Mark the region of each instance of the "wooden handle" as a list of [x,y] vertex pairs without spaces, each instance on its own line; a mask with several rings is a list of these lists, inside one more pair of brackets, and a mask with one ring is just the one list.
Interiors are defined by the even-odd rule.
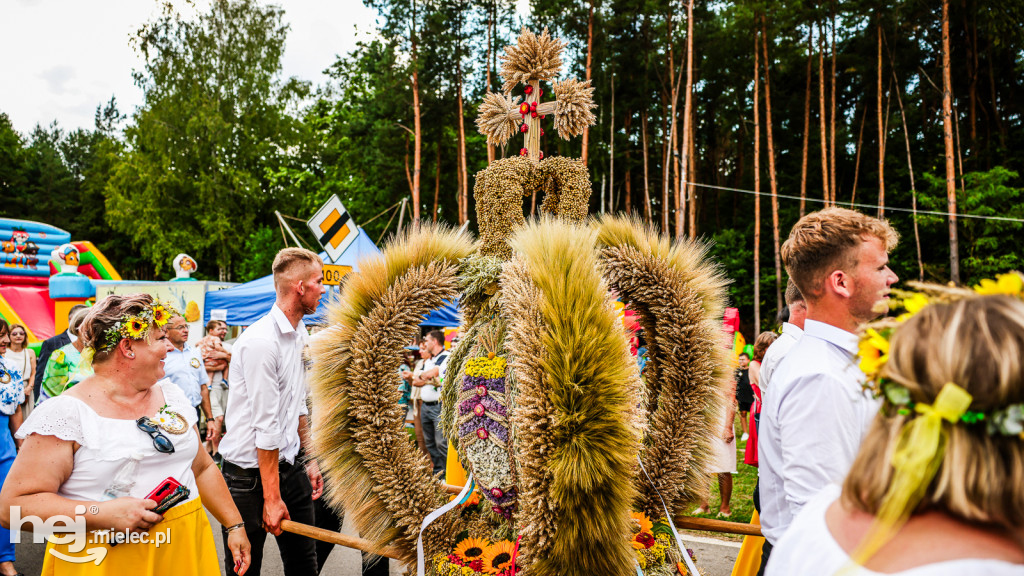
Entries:
[[281,520],[281,527],[283,531],[331,543],[348,547],[398,560],[403,558],[397,549],[390,547],[374,550],[368,540],[339,533],[289,520]]
[[756,525],[712,519],[682,516],[674,519],[674,522],[677,528],[693,530],[698,530],[750,536],[762,536],[760,526]]

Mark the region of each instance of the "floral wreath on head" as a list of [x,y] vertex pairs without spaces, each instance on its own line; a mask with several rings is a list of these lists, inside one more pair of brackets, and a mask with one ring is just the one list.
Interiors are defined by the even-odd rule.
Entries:
[[103,332],[102,336],[99,340],[98,348],[88,347],[82,351],[82,363],[90,365],[96,353],[105,352],[114,349],[122,339],[143,340],[149,336],[151,325],[161,329],[177,311],[170,305],[160,301],[154,300],[149,306],[137,313],[123,316],[121,320]]
[[883,398],[882,413],[907,417],[899,434],[891,461],[893,476],[870,529],[851,556],[853,561],[862,565],[889,540],[904,523],[923,498],[928,487],[941,465],[947,444],[948,430],[943,424],[985,425],[985,431],[991,436],[1017,437],[1024,440],[1024,402],[988,412],[969,410],[973,397],[953,381],[945,384],[932,404],[914,401],[909,389],[889,378],[886,370],[892,337],[904,322],[931,304],[952,302],[968,298],[990,295],[1006,295],[1024,300],[1024,274],[1012,272],[984,280],[970,289],[911,282],[920,292],[893,291],[900,297],[891,304],[906,311],[897,317],[879,320],[868,325],[861,336],[859,344],[860,368],[868,378],[863,386],[877,398]]

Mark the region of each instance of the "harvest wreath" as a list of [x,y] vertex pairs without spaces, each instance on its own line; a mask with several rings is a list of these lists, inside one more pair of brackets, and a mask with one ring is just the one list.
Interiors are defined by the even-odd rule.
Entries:
[[[580,160],[540,156],[540,122],[550,116],[558,134],[567,139],[594,122],[590,83],[567,80],[554,84],[555,102],[541,102],[543,82],[551,82],[561,66],[561,41],[525,30],[503,59],[504,94],[488,94],[477,125],[491,142],[503,144],[524,125],[527,142],[522,155],[496,161],[478,174],[474,190],[481,241],[441,226],[423,226],[392,241],[379,259],[364,261],[346,283],[340,299],[329,307],[327,333],[313,343],[314,436],[317,455],[327,480],[327,503],[348,513],[362,536],[380,551],[387,547],[420,573],[469,576],[473,574],[586,575],[684,574],[697,571],[670,518],[708,490],[705,468],[729,376],[720,327],[727,282],[699,242],[670,239],[628,217],[608,216],[596,221],[585,220],[591,185],[587,168]],[[471,481],[454,502],[431,472],[430,462],[408,441],[398,390],[399,351],[414,336],[425,313],[458,296],[463,317],[461,339],[449,358],[442,393],[442,425]],[[616,296],[638,314],[651,359],[641,377],[613,303]],[[542,192],[541,217],[526,222],[523,197]],[[526,113],[510,90],[526,83]],[[473,486],[483,497],[467,505]]]

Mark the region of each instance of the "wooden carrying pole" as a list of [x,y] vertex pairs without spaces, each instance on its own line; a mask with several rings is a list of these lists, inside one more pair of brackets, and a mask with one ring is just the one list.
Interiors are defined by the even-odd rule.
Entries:
[[[389,547],[381,550],[373,550],[370,542],[364,539],[343,534],[289,520],[282,520],[281,527],[283,531],[315,539],[364,551],[395,559],[401,559],[401,555],[397,549]],[[748,524],[703,518],[682,516],[674,519],[676,527],[682,529],[707,531],[748,536],[762,536],[760,526]],[[444,484],[443,489],[450,494],[460,494],[463,487]]]

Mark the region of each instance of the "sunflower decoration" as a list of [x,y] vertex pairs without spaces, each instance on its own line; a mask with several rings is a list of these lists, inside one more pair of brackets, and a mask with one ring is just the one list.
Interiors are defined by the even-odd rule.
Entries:
[[162,328],[168,321],[171,315],[167,309],[161,304],[157,304],[152,307],[152,315],[154,324],[159,328]]
[[978,285],[974,286],[974,291],[981,295],[987,295],[1000,294],[1020,297],[1024,296],[1024,277],[1018,272],[1011,272],[997,276],[996,279],[982,279]]
[[465,562],[472,562],[483,558],[484,554],[488,551],[488,546],[487,542],[481,539],[469,537],[463,540],[456,546],[454,553],[457,557]]
[[124,322],[124,333],[126,337],[135,340],[144,339],[148,331],[148,323],[145,319],[138,316],[133,316]]
[[859,355],[860,359],[859,366],[862,372],[871,379],[877,378],[882,367],[888,360],[889,346],[889,339],[891,335],[891,328],[880,331],[873,328],[868,328],[859,343]]
[[483,557],[483,572],[490,574],[499,574],[512,568],[515,551],[515,547],[514,543],[508,540],[503,540],[494,544],[488,548]]

